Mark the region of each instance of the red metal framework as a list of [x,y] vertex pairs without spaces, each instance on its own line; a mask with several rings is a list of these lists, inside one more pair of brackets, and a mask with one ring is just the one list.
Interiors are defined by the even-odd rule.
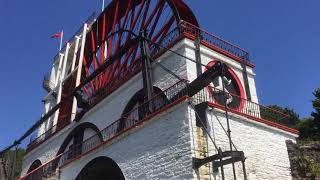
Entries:
[[[183,38],[188,38],[193,39],[200,34],[202,44],[214,49],[225,55],[240,61],[244,58],[248,60],[248,52],[209,33],[199,28],[197,21],[190,9],[180,0],[114,0],[91,25],[91,28],[86,37],[86,43],[84,55],[84,66],[82,70],[82,79],[81,84],[78,88],[82,94],[83,98],[88,100],[91,107],[107,96],[118,88],[141,70],[139,41],[131,34],[124,30],[132,30],[136,35],[143,29],[147,29],[151,40],[162,46],[160,47],[152,42],[150,45],[151,54],[154,60],[167,50],[161,47],[170,48]],[[60,126],[64,126],[66,121],[70,121],[71,103],[71,94],[74,90],[74,79],[68,80],[73,83],[66,83],[63,87],[63,95],[61,102],[59,117],[58,121]],[[44,135],[31,142],[32,149],[42,142],[51,137],[51,129],[49,135]],[[82,113],[77,113],[77,117],[80,118]],[[54,132],[58,131],[62,128],[55,128]]]
[[[119,137],[123,134],[133,129],[138,127],[142,124],[151,119],[157,115],[165,111],[187,99],[188,97],[183,94],[177,96],[178,92],[186,87],[186,81],[183,80],[178,82],[167,89],[159,93],[152,97],[152,99],[144,103],[128,112],[124,114],[117,120],[100,131],[99,133],[92,136],[85,140],[80,144],[76,147],[66,151],[61,154],[57,155],[55,158],[39,167],[26,174],[25,176],[18,178],[21,179],[31,180],[34,179],[38,179],[42,177],[52,177],[56,175],[58,167],[62,168],[71,162],[76,160],[94,151],[102,146]],[[137,114],[142,110],[144,110],[144,114],[141,118]],[[163,97],[166,97],[167,101],[162,101]],[[99,136],[103,136],[103,141],[100,140]],[[150,105],[152,105],[153,109],[150,109]]]
[[139,43],[132,34],[123,30],[127,30],[139,35],[142,30],[147,30],[150,38],[153,42],[161,42],[167,34],[179,24],[183,20],[187,21],[198,27],[195,16],[183,1],[179,0],[114,0],[109,4],[96,20],[87,35],[86,40],[82,73],[82,79],[84,80],[91,76],[103,64],[112,59],[113,63],[102,72],[98,76],[83,87],[83,91],[88,98],[104,87],[116,85],[114,80],[118,77],[131,76],[133,71],[141,66],[139,59],[140,53]]
[[[228,111],[246,117],[251,120],[265,124],[294,134],[298,134],[300,132],[293,128],[288,127],[287,123],[292,118],[288,115],[267,106],[262,105],[248,100],[235,94],[229,93],[224,93],[228,96],[232,96],[233,99],[240,102],[240,106],[236,107],[227,106]],[[207,90],[203,89],[194,96],[194,98],[197,103],[204,102],[209,102],[209,105],[215,108],[219,108],[220,109],[225,110],[225,106],[223,104],[219,104],[214,98],[214,97],[210,95]],[[208,87],[214,90],[223,93],[222,90],[213,88],[215,87]]]
[[[51,177],[56,175],[58,167],[62,168],[84,156],[91,153],[127,132],[142,125],[146,121],[150,120],[157,115],[165,111],[189,98],[183,93],[178,93],[186,87],[187,83],[186,81],[180,81],[172,86],[156,95],[150,100],[133,109],[100,131],[99,133],[92,136],[85,140],[77,147],[64,152],[64,153],[57,155],[54,159],[32,171],[19,179],[36,179],[42,177]],[[285,119],[290,118],[289,116],[273,109],[244,99],[236,95],[232,94],[233,98],[238,98],[242,103],[244,108],[227,108],[230,112],[244,116],[251,120],[265,124],[297,135],[298,131],[280,124]],[[195,103],[208,102],[210,106],[224,110],[224,106],[214,102],[216,101],[209,94],[205,88],[192,97]],[[138,116],[139,113],[143,108],[146,112],[143,117]],[[263,117],[263,112],[267,112],[266,111],[274,116]],[[167,97],[167,101],[162,101],[163,97]],[[150,104],[152,104],[154,108],[150,111]],[[103,136],[103,141],[100,140],[99,136]]]

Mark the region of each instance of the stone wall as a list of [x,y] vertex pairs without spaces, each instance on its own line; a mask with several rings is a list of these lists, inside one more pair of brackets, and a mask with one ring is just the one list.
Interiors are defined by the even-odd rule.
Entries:
[[126,179],[193,179],[192,160],[189,129],[189,122],[187,111],[188,107],[186,101],[162,113],[143,125],[109,144],[105,145],[94,152],[87,155],[61,169],[60,179],[64,180],[75,179],[75,178],[84,166],[96,157],[105,156],[110,158],[118,164]]
[[291,141],[287,141],[288,152],[290,160],[291,172],[293,179],[300,179],[304,178],[313,179],[320,179],[320,143],[315,144],[311,145],[299,145]]
[[[229,113],[230,125],[232,141],[238,150],[244,152],[246,159],[245,163],[246,167],[247,175],[249,179],[259,180],[282,179],[280,180],[291,179],[289,158],[287,153],[286,140],[290,140],[295,141],[297,135],[274,128],[271,127],[236,114]],[[218,147],[219,147],[224,151],[230,150],[228,138],[223,128],[227,129],[227,120],[224,111],[217,109],[207,109],[207,117],[208,127],[211,135]],[[236,175],[238,179],[244,179],[241,162],[235,163],[236,171]],[[228,164],[225,168],[226,179],[233,179],[232,166]],[[208,138],[209,150],[209,155],[218,154],[212,143]],[[221,179],[220,168],[218,172],[211,171],[212,178]]]
[[[23,162],[22,175],[26,174],[27,171],[33,162],[38,159],[44,164],[56,156],[61,145],[70,132],[81,123],[88,122],[93,124],[101,130],[120,118],[126,105],[134,94],[138,91],[143,88],[141,71],[124,84],[114,92],[104,99],[83,116],[80,122],[73,122],[49,139],[34,149],[25,156]],[[178,75],[182,78],[186,79],[187,77],[186,61],[181,57],[168,52],[157,59],[158,62],[165,67]],[[164,90],[179,81],[155,63],[152,64],[153,70],[153,74],[154,86]],[[172,48],[180,54],[185,54],[183,43],[178,43]],[[91,132],[85,132],[85,138],[86,138],[93,134]]]

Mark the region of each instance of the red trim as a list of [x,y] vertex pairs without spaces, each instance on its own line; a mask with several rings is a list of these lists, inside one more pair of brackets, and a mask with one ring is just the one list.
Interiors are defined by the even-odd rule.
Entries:
[[59,130],[56,123],[56,125],[52,127],[48,130],[39,136],[39,137],[44,134],[50,131],[54,131],[52,130],[55,126],[56,129],[54,133],[50,134],[46,137],[45,138],[45,139],[36,143],[37,142],[31,142],[28,146],[27,144],[26,153],[27,154],[39,146],[43,143],[45,142],[53,136],[59,132],[65,127],[70,124],[70,121],[68,121],[68,122],[60,127],[59,126]]
[[105,141],[101,142],[101,144],[100,144],[94,148],[82,154],[81,154],[77,157],[72,160],[61,166],[60,165],[60,169],[61,169],[67,166],[71,163],[76,161],[82,157],[96,150],[113,140],[122,135],[126,132],[130,131],[130,130],[135,128],[144,123],[150,120],[157,115],[165,111],[166,111],[176,105],[179,104],[189,98],[188,96],[184,96],[174,102],[170,104],[169,104],[158,111],[155,112],[147,116],[142,120],[140,121],[136,124],[135,125],[123,130],[118,134],[111,138]]
[[20,176],[19,179],[20,180],[21,180],[32,174],[40,169],[46,165],[52,162],[61,156],[63,155],[61,154],[60,154],[57,156],[53,159],[52,159],[46,163],[42,165],[28,173],[24,176]]
[[[165,106],[159,110],[147,116],[136,124],[135,125],[123,130],[113,137],[105,141],[101,142],[101,144],[100,144],[94,148],[82,154],[63,165],[59,167],[61,169],[65,167],[71,163],[92,152],[98,149],[104,145],[108,143],[118,137],[131,130],[150,120],[157,115],[165,111],[166,111],[176,105],[179,104],[189,98],[188,96],[182,96],[182,97],[178,99],[172,103]],[[61,157],[64,153],[61,153],[54,158],[30,172],[28,173],[24,176],[19,177],[19,180],[21,180],[32,174],[48,164]]]
[[[205,41],[206,40],[202,40],[201,43],[203,45],[215,51],[219,52],[219,53],[228,57],[235,60],[240,63],[242,62],[242,59],[241,58],[230,53],[210,43]],[[195,36],[187,32],[183,32],[184,37],[185,37],[193,41],[195,41]],[[250,62],[247,62],[247,66],[252,67],[250,68],[255,68],[255,65]]]
[[[228,108],[228,111],[239,115],[244,116],[250,119],[267,125],[270,126],[286,131],[295,134],[299,135],[299,131],[295,129],[287,127],[283,125],[267,120],[260,118],[259,118],[245,114],[241,112]],[[222,110],[226,109],[222,106],[211,102],[209,102],[208,105],[214,108],[218,108]]]
[[[235,80],[237,85],[238,85],[240,93],[240,99],[244,99],[245,99],[246,95],[244,89],[240,80],[234,71],[228,66],[226,67],[228,67],[228,71]],[[209,62],[207,66],[210,67],[211,67],[219,60],[214,60],[210,62]],[[244,102],[241,100],[238,109],[241,110],[244,108]],[[208,88],[209,95],[210,95],[213,100],[214,98],[211,93],[211,90],[210,92]],[[205,66],[205,71],[207,71],[207,69]],[[211,87],[206,87],[209,88]]]

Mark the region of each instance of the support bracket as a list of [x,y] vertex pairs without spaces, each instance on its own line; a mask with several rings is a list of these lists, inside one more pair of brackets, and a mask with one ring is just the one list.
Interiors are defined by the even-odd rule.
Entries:
[[[219,167],[236,162],[243,161],[245,160],[244,152],[242,151],[223,151],[225,152],[221,152],[221,154],[216,154],[202,159],[193,157],[193,167],[194,169],[198,169],[203,165],[212,162],[213,168],[213,169],[217,169]],[[219,160],[222,159],[222,161]]]

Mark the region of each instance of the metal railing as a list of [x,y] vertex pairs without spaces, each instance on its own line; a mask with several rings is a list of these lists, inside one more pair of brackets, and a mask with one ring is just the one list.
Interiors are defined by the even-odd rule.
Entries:
[[101,129],[100,133],[93,136],[84,141],[80,144],[72,147],[71,149],[64,153],[61,157],[60,166],[62,166],[66,164],[79,156],[80,156],[91,151],[100,145],[108,142],[123,133],[135,127],[139,124],[143,123],[146,118],[149,118],[156,114],[165,107],[173,103],[178,99],[182,98],[182,94],[179,96],[178,94],[182,89],[186,87],[186,81],[179,81],[179,82],[170,87],[162,92],[156,95],[150,100],[135,108],[129,112],[123,115],[117,120],[112,123],[102,130]]
[[288,126],[289,122],[291,121],[291,117],[284,113],[263,105],[250,101],[239,96],[234,94],[225,92],[225,93],[220,89],[212,87],[208,87],[203,89],[194,96],[194,100],[197,103],[204,102],[208,102],[212,105],[223,110],[225,109],[225,104],[224,97],[228,98],[227,99],[227,108],[232,112],[248,117],[249,119],[262,120],[279,124],[284,126]]
[[[249,57],[249,52],[248,52],[240,47],[232,44],[232,43],[226,41],[210,33],[185,21],[182,21],[179,25],[170,32],[162,39],[157,42],[159,44],[163,47],[167,47],[168,48],[176,42],[181,37],[186,34],[191,35],[195,38],[199,37],[202,43],[203,42],[212,45],[221,49],[235,56],[250,62]],[[151,49],[152,54],[157,55],[161,54],[166,51],[165,50],[155,45],[152,45],[150,49]]]
[[92,151],[116,138],[128,131],[134,128],[143,123],[147,120],[153,117],[159,113],[172,105],[179,100],[183,98],[184,94],[178,93],[185,88],[187,83],[183,80],[178,82],[162,92],[155,95],[152,99],[133,109],[127,113],[123,115],[117,120],[112,123],[102,130],[96,135],[92,136],[85,140],[80,144],[70,146],[70,148],[62,154],[58,156],[48,163],[41,166],[20,179],[36,179],[42,177],[51,177],[56,174],[57,167],[61,167],[78,158]]
[[[50,161],[45,164],[44,164],[28,173],[27,175],[19,178],[19,180],[40,180],[54,177],[55,176],[58,174],[57,169],[61,155],[59,155],[54,158],[54,159]],[[56,179],[58,179],[57,177]]]
[[200,37],[200,40],[208,43],[217,47],[221,48],[221,49],[230,53],[242,59],[249,61],[249,52],[239,47],[216,36],[185,21],[182,21],[180,24],[180,29],[181,33],[187,33],[191,34],[196,37]]
[[[43,133],[39,135],[37,134],[33,134],[35,135],[30,137],[30,141],[28,145],[27,144],[26,152],[29,152],[35,148],[40,144],[42,143],[51,137],[59,131],[65,127],[69,124],[70,124],[70,121],[67,122],[63,124],[59,123],[60,124],[55,124],[55,125],[51,127]],[[57,118],[58,118],[56,113],[54,113],[60,109],[58,108],[48,119],[47,121],[51,121],[53,124],[55,116]],[[45,129],[45,127],[41,127],[45,125],[44,124],[38,128],[35,132],[36,133],[38,133],[39,132],[41,128]]]
[[[182,21],[179,25],[170,32],[163,38],[158,41],[157,44],[150,44],[150,51],[153,58],[157,58],[158,56],[166,52],[166,49],[162,47],[170,48],[173,45],[185,34],[190,34],[194,36],[200,36],[201,40],[220,48],[240,58],[245,58],[243,59],[249,60],[249,53],[239,47],[232,44],[197,27],[189,23]],[[141,61],[135,60],[135,64],[131,64],[130,67],[126,68],[125,72],[117,73],[120,74],[116,76],[110,81],[103,83],[97,85],[95,82],[101,81],[109,70],[109,68],[107,68],[102,72],[81,88],[82,96],[90,105],[97,103],[105,97],[110,94],[130,79],[141,70]],[[139,55],[137,59],[140,59]],[[108,66],[112,68],[112,65]]]
[[50,73],[48,73],[44,75],[43,79],[42,86],[47,92],[51,92],[53,90],[55,86],[54,81],[53,83],[50,79]]
[[100,82],[100,78],[101,79],[105,77],[105,74],[110,70],[107,68],[100,73],[96,77],[89,81],[86,85],[81,88],[82,95],[84,99],[88,101],[90,105],[92,105],[98,102],[113,92],[129,80],[136,74],[141,70],[141,63],[135,63],[137,64],[133,64],[128,68],[127,68],[125,73],[120,73],[111,80],[113,81],[109,81],[106,83],[101,83],[101,85],[100,86],[96,86],[90,83]]
[[[45,164],[20,179],[30,179],[42,177],[51,177],[56,174],[57,168],[64,166],[82,156],[86,155],[125,133],[130,130],[137,127],[149,119],[150,119],[164,110],[169,108],[184,97],[187,93],[187,81],[182,80],[160,93],[156,95],[150,100],[124,114],[117,120],[110,124],[98,133],[90,137],[79,144],[71,145],[69,149],[51,161]],[[237,113],[247,117],[250,119],[259,119],[286,125],[283,122],[291,117],[283,113],[273,109],[245,99],[237,95],[229,93],[223,93],[222,90],[212,87],[206,87],[193,96],[193,100],[197,104],[203,102],[208,102],[213,106],[224,110],[225,106],[221,98],[227,97],[228,101],[227,107],[230,112]]]

